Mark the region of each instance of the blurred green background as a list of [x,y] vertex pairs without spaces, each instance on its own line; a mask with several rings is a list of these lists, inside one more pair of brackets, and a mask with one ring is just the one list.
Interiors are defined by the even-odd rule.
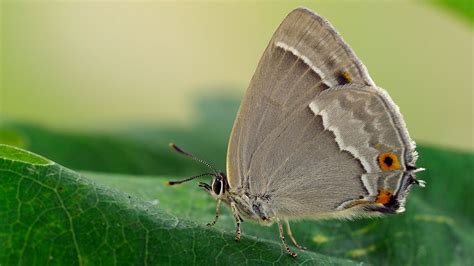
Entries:
[[[401,109],[413,138],[420,143],[473,151],[473,39],[471,22],[472,6],[461,1],[423,2],[404,1],[382,2],[375,1],[347,2],[326,1],[314,2],[269,2],[263,3],[241,2],[228,3],[208,2],[192,3],[154,2],[59,2],[1,1],[1,79],[0,112],[2,120],[19,121],[51,128],[79,132],[101,132],[143,125],[159,127],[164,123],[186,128],[195,127],[198,116],[195,107],[196,99],[222,95],[238,100],[242,97],[263,51],[277,26],[289,11],[300,5],[304,5],[324,16],[336,27],[366,65],[376,83],[387,90]],[[228,128],[233,121],[226,121],[214,126]]]
[[[348,221],[302,221],[293,226],[295,234],[310,250],[300,254],[301,261],[335,264],[357,265],[361,262],[376,265],[472,265],[474,204],[466,204],[474,189],[473,92],[473,10],[471,1],[399,1],[235,2],[99,2],[1,1],[0,94],[0,142],[24,148],[83,174],[88,178],[57,165],[43,166],[45,170],[34,172],[40,166],[15,164],[0,151],[0,264],[15,264],[19,260],[43,262],[51,250],[67,250],[72,239],[67,236],[53,243],[49,234],[70,220],[46,217],[39,219],[45,205],[57,206],[54,196],[35,197],[18,205],[17,189],[23,182],[8,175],[15,172],[38,182],[25,189],[25,194],[42,191],[38,185],[50,178],[59,184],[64,198],[70,199],[70,205],[60,206],[78,214],[74,219],[79,245],[89,263],[123,259],[123,263],[140,264],[144,253],[150,251],[149,263],[178,263],[264,264],[293,262],[281,250],[276,228],[264,228],[254,223],[243,223],[243,242],[233,245],[234,221],[228,210],[224,209],[216,230],[209,230],[202,226],[214,216],[214,202],[192,184],[168,188],[163,185],[163,181],[201,173],[204,168],[169,151],[166,143],[174,142],[225,170],[225,156],[229,134],[240,102],[262,53],[280,22],[295,7],[304,5],[326,17],[338,30],[366,65],[375,83],[387,90],[401,109],[413,138],[418,142],[420,155],[419,165],[428,169],[418,177],[429,182],[425,189],[415,188],[408,200],[406,213],[384,219]],[[10,232],[8,219],[27,224],[33,219],[41,220],[38,226],[20,227]],[[121,234],[135,252],[115,253],[123,243],[111,238]],[[91,234],[90,227],[100,232],[108,230],[98,222],[100,217],[107,223],[118,223],[110,234]],[[95,197],[104,205],[93,215],[83,211],[95,204]],[[78,263],[73,257],[62,254],[56,262],[62,264]],[[29,206],[30,216],[14,217],[21,205]],[[141,236],[146,233],[154,246],[144,248]],[[111,250],[96,248],[90,243],[108,242]],[[164,226],[174,219],[184,227]],[[22,238],[33,228],[30,242]],[[17,254],[18,247],[27,248],[29,252]],[[50,170],[53,177],[41,174]]]

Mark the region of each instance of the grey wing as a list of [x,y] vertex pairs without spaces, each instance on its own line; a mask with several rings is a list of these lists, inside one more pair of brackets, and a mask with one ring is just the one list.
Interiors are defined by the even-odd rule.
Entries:
[[406,169],[408,164],[414,165],[416,159],[415,146],[409,135],[399,109],[384,90],[376,87],[364,87],[348,85],[329,89],[323,92],[310,103],[310,109],[317,116],[322,117],[324,129],[333,132],[336,138],[335,140],[341,149],[349,152],[360,161],[367,173],[378,173],[394,166],[383,167],[378,160],[381,154],[388,153],[394,153],[397,157],[391,158],[392,164],[396,162],[399,169]]
[[[335,136],[335,140],[340,150],[348,152],[362,164],[365,173],[360,177],[368,193],[365,199],[386,205],[389,198],[383,200],[379,198],[380,193],[385,193],[391,196],[393,195],[398,202],[404,203],[410,176],[408,169],[414,169],[417,157],[414,141],[410,137],[401,114],[398,108],[385,91],[376,87],[346,85],[326,90],[319,95],[310,103],[310,109],[316,116],[321,118],[324,130],[332,132]],[[342,204],[340,208],[355,205],[349,201],[345,204]],[[401,206],[394,207],[394,212]]]
[[[241,187],[253,194],[269,193],[278,188],[282,191],[296,190],[294,194],[307,195],[307,201],[312,202],[313,212],[323,212],[331,209],[340,201],[366,192],[358,177],[364,173],[363,165],[348,152],[341,152],[335,142],[333,133],[324,130],[321,118],[314,115],[309,108],[310,102],[322,91],[330,87],[346,84],[374,85],[365,68],[331,25],[323,18],[305,9],[296,9],[288,15],[277,30],[265,51],[250,84],[240,108],[230,138],[227,157],[227,172],[231,188]],[[315,177],[314,172],[327,177],[325,185],[311,188],[305,182]],[[302,195],[287,200],[301,201]],[[315,207],[315,199],[318,195],[319,200]],[[334,193],[340,195],[334,200]],[[308,190],[300,189],[306,185]]]
[[[260,143],[251,163],[249,174],[250,180],[250,191],[255,195],[270,195],[273,203],[275,214],[280,217],[345,217],[364,214],[361,212],[334,212],[364,205],[374,205],[368,209],[390,212],[402,211],[411,176],[406,172],[409,166],[414,167],[416,160],[414,143],[409,136],[398,108],[384,90],[374,87],[349,84],[325,90],[318,94],[308,106],[300,108],[292,113]],[[373,215],[372,211],[363,213],[367,215]]]

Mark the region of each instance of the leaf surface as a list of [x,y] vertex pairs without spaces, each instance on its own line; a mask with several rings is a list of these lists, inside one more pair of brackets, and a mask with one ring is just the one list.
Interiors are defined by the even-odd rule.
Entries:
[[[355,265],[351,261],[311,252],[302,253],[296,261],[286,255],[281,249],[279,243],[270,240],[245,237],[240,243],[235,243],[232,233],[214,229],[210,229],[163,210],[153,201],[149,201],[97,184],[88,178],[38,156],[10,146],[0,145],[0,190],[3,194],[0,198],[0,265],[45,265],[49,264],[62,265],[145,265],[168,264],[176,265],[201,264],[266,264],[295,262],[300,264],[315,263],[322,265]],[[149,179],[143,178],[133,183],[134,191],[145,191],[150,181],[158,186],[156,178]],[[117,183],[128,184],[136,178],[119,178]],[[97,175],[96,180],[113,180],[103,175]]]
[[[442,189],[429,172],[426,176],[430,185],[427,189],[415,189],[409,199],[406,213],[381,219],[350,221],[302,221],[293,224],[293,230],[298,240],[310,249],[300,253],[296,261],[287,256],[280,247],[276,226],[266,227],[247,221],[243,223],[243,239],[237,244],[233,239],[234,221],[226,208],[214,230],[203,225],[213,218],[215,203],[207,194],[191,184],[173,187],[164,187],[162,178],[91,173],[79,174],[38,156],[9,146],[0,145],[0,190],[3,196],[0,200],[0,263],[29,265],[58,264],[88,265],[95,264],[216,264],[272,264],[296,262],[324,265],[343,264],[351,265],[359,261],[375,265],[392,264],[416,265],[441,264],[467,265],[473,261],[469,251],[474,247],[472,225],[468,219],[473,209],[465,204],[452,209],[452,204],[463,199],[464,195],[451,194],[451,201],[445,201],[432,194]],[[423,155],[428,159],[453,159],[458,170],[451,171],[465,187],[469,181],[469,174],[461,174],[472,162],[474,156],[451,152],[431,150],[431,155]],[[444,186],[444,193],[450,193],[452,188]],[[438,162],[424,162],[435,168]]]
[[[242,242],[234,243],[233,236],[235,225],[228,209],[223,205],[223,212],[215,229],[209,229],[204,225],[214,217],[215,201],[195,185],[198,181],[172,187],[163,186],[165,181],[201,173],[206,168],[169,152],[166,144],[172,141],[212,162],[220,169],[224,169],[226,141],[239,102],[225,97],[209,98],[198,103],[196,124],[186,128],[162,125],[158,128],[140,127],[107,134],[62,132],[16,123],[10,123],[0,128],[0,142],[25,147],[48,158],[41,157],[5,146],[0,147],[0,265],[18,264],[20,257],[22,264],[53,264],[78,263],[71,227],[74,231],[83,264],[114,263],[120,264],[193,263],[228,263],[267,264],[291,262],[281,250],[277,227],[262,226],[246,220],[242,225],[243,235]],[[473,265],[474,235],[472,193],[474,189],[474,157],[472,153],[435,148],[420,145],[418,166],[427,168],[417,177],[428,182],[426,189],[415,187],[409,195],[405,213],[378,219],[349,221],[296,221],[292,226],[295,237],[310,251],[300,253],[296,263],[343,264],[357,262],[376,265]],[[49,159],[74,169],[90,171],[82,175],[51,162]]]

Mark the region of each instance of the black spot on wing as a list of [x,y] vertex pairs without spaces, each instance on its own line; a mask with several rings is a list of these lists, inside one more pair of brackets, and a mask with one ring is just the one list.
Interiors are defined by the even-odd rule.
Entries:
[[387,156],[388,157],[385,157],[383,162],[384,162],[385,165],[389,167],[392,166],[393,162],[393,159],[391,157]]
[[344,85],[352,82],[352,77],[350,73],[346,71],[341,71],[337,74],[336,78],[338,82],[340,85]]

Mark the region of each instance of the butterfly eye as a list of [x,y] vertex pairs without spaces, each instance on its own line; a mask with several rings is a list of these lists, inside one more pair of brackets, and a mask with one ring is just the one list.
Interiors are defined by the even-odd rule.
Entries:
[[381,169],[385,171],[391,170],[395,170],[400,168],[400,163],[396,154],[392,152],[385,152],[387,153],[382,153],[378,158],[378,162]]
[[212,188],[213,192],[217,195],[220,195],[222,191],[221,192],[222,188],[222,181],[219,179],[215,179],[212,184]]

